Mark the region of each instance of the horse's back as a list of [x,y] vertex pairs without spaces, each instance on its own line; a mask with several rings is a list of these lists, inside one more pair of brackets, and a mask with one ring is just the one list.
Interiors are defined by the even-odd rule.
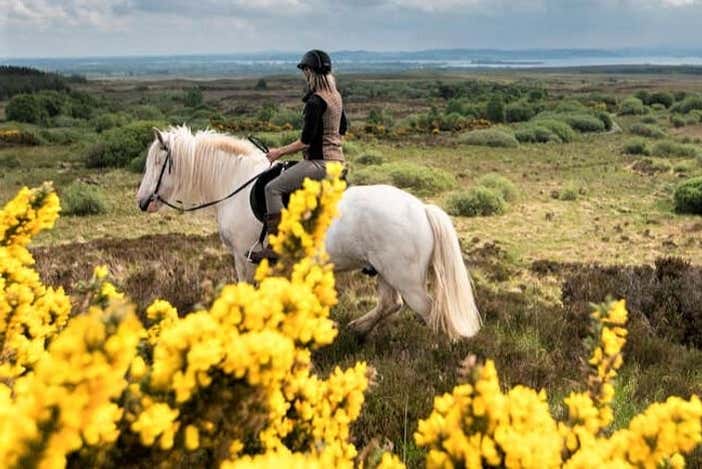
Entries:
[[353,186],[346,190],[339,204],[340,216],[331,226],[327,235],[326,247],[334,263],[339,270],[357,269],[370,265],[381,270],[381,264],[389,264],[389,257],[400,260],[410,256],[412,262],[423,264],[428,263],[433,247],[433,235],[427,218],[424,202],[403,190],[387,185],[372,185],[370,186]]

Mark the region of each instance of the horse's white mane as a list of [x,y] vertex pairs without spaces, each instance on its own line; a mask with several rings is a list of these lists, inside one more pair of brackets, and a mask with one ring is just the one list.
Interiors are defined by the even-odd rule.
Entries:
[[187,125],[171,126],[162,132],[172,152],[176,184],[173,197],[189,204],[205,202],[221,197],[233,189],[233,182],[249,174],[254,167],[266,159],[263,153],[249,141],[210,129],[199,130],[194,134]]

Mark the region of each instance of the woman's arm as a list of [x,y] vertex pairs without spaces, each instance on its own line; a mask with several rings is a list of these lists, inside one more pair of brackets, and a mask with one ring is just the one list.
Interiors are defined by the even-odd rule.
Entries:
[[299,139],[294,142],[288,145],[278,148],[274,148],[269,151],[267,155],[268,158],[271,163],[275,161],[281,157],[286,155],[296,153],[309,147],[309,145],[304,143]]

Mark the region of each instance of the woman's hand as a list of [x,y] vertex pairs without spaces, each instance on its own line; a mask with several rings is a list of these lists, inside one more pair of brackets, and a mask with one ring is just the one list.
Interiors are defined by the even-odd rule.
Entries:
[[274,162],[282,156],[284,155],[282,149],[278,148],[271,148],[273,149],[269,149],[269,151],[266,155],[269,161],[272,163]]

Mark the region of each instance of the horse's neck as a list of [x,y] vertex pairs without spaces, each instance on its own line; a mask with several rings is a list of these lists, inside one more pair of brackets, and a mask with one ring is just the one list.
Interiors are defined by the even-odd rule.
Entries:
[[254,155],[247,156],[228,156],[224,158],[231,158],[231,162],[223,165],[217,165],[210,168],[200,167],[198,171],[208,171],[213,174],[190,175],[200,182],[199,183],[196,191],[203,200],[200,202],[207,202],[219,199],[225,196],[240,187],[257,174],[265,170],[269,164],[267,158]]

